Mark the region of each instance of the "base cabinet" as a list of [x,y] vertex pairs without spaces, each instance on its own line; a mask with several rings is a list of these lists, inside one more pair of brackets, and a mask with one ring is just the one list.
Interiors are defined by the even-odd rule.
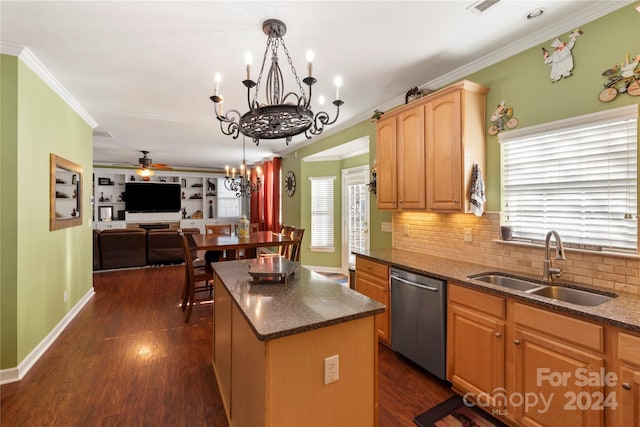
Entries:
[[[466,393],[469,400],[476,401],[480,404],[488,404],[493,412],[503,413],[506,407],[504,400],[497,399],[497,392],[505,388],[505,344],[504,299],[450,285],[449,294],[447,343],[448,347],[447,356],[447,378],[453,383],[454,387]],[[481,311],[471,307],[482,307]]]
[[[452,383],[455,390],[487,411],[513,424],[525,426],[568,426],[639,425],[636,418],[640,407],[640,338],[637,338],[638,352],[619,350],[620,358],[624,361],[619,370],[622,385],[617,389],[607,386],[606,374],[616,368],[605,345],[605,326],[524,304],[508,298],[503,298],[449,283],[447,360],[448,367],[447,377]],[[638,365],[633,365],[625,359],[635,360]],[[619,345],[620,349],[631,347],[627,344]]]
[[[234,427],[343,426],[377,426],[377,345],[374,329],[374,319],[370,316],[264,341],[259,340],[243,314],[219,278],[215,275],[214,286],[213,367],[229,424]],[[333,355],[339,355],[339,380],[324,385],[324,359]]]
[[614,415],[614,425],[627,426],[640,426],[640,336],[632,335],[626,332],[616,331],[616,341],[615,345],[616,349],[618,368],[618,381],[613,390],[618,397],[619,408]]
[[378,263],[360,256],[356,256],[356,271],[355,290],[385,305],[387,308],[384,313],[379,314],[375,316],[375,325],[379,340],[391,346],[390,304],[389,281],[389,266]]

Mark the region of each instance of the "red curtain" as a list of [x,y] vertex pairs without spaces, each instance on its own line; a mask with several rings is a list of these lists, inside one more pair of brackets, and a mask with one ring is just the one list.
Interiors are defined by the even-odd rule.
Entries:
[[[251,200],[251,222],[260,223],[260,230],[279,232],[281,228],[280,218],[281,196],[281,170],[282,158],[276,157],[269,161],[265,162],[262,166],[262,189],[258,192],[252,193]],[[252,177],[255,183],[255,173]]]

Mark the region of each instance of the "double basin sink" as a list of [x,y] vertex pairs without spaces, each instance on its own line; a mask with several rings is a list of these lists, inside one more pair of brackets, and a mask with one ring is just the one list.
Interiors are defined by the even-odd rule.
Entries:
[[585,306],[596,306],[604,303],[618,296],[612,293],[600,293],[597,291],[554,285],[547,285],[530,279],[492,272],[493,273],[485,273],[469,276],[469,278],[515,290],[522,291],[529,294],[550,298],[554,300]]

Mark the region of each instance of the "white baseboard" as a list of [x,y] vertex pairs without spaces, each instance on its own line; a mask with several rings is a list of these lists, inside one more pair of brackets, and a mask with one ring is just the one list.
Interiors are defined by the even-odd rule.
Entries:
[[314,266],[304,265],[304,267],[311,270],[315,272],[323,272],[332,273],[343,274],[341,269],[342,268],[338,267]]
[[96,293],[92,287],[63,318],[53,329],[27,356],[23,361],[19,363],[18,367],[0,370],[0,385],[13,382],[20,381],[33,366],[42,356],[86,304]]

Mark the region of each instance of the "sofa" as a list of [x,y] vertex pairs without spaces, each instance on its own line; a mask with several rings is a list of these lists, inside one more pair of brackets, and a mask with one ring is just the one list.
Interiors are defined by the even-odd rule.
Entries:
[[[103,270],[121,268],[140,267],[148,265],[154,265],[171,264],[184,262],[183,249],[178,230],[133,228],[131,229],[93,230],[93,270]],[[187,234],[199,234],[199,229],[195,228],[182,229]],[[191,250],[193,259],[197,257],[197,251],[195,247]]]

